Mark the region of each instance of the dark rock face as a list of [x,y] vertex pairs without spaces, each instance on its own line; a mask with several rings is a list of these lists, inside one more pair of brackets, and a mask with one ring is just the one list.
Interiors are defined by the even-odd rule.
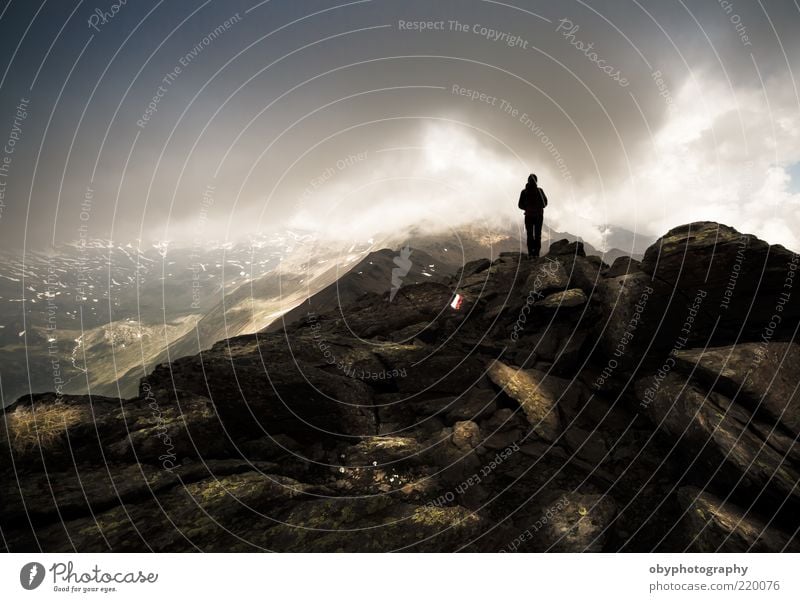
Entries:
[[471,261],[467,263],[456,273],[456,277],[460,279],[465,279],[489,269],[491,266],[491,261],[485,258]]
[[746,344],[703,350],[689,350],[676,353],[674,369],[661,381],[658,376],[641,379],[636,386],[637,395],[655,423],[681,441],[683,449],[697,461],[699,469],[710,478],[718,476],[724,484],[753,489],[764,496],[773,495],[782,501],[786,496],[797,497],[796,485],[800,479],[800,457],[795,442],[798,436],[797,368],[800,350],[796,344],[772,343],[764,346],[763,353],[769,364],[760,361],[759,344]]
[[[316,366],[305,364],[302,360],[271,362],[257,354],[243,355],[241,347],[224,343],[213,348],[199,357],[183,358],[169,365],[158,366],[145,382],[153,389],[168,390],[172,388],[207,397],[214,404],[224,429],[254,437],[283,432],[297,437],[358,435],[375,432],[375,420],[370,388],[358,380],[327,372]],[[197,374],[205,374],[205,380],[197,378]]]
[[756,517],[749,517],[745,511],[729,502],[725,502],[713,495],[693,487],[687,487],[680,490],[678,494],[680,502],[685,509],[685,520],[691,544],[689,551],[701,553],[720,552],[797,552],[800,548],[800,543],[779,530],[769,526]]
[[797,386],[800,373],[800,346],[796,343],[762,343],[744,343],[726,347],[688,350],[675,353],[676,362],[684,372],[690,371],[707,386],[738,402],[781,430],[796,438],[800,432],[800,391]]
[[[753,236],[742,234],[729,227],[711,222],[699,222],[673,229],[647,250],[641,264],[642,271],[652,277],[658,296],[663,299],[674,297],[667,309],[672,310],[676,304],[686,306],[698,305],[698,319],[693,323],[688,336],[692,342],[705,342],[710,336],[715,344],[731,343],[743,339],[758,339],[771,331],[770,340],[784,340],[792,334],[800,316],[800,304],[790,302],[799,256],[778,245],[771,245]],[[685,310],[674,315],[669,311],[663,330],[669,325],[679,332],[689,313]],[[698,297],[703,300],[699,305],[695,301]]]
[[225,339],[206,352],[160,365],[143,380],[135,400],[44,395],[25,398],[6,409],[0,437],[3,508],[0,524],[9,551],[565,551],[773,551],[797,549],[799,397],[800,347],[791,340],[800,315],[796,299],[783,295],[797,256],[717,224],[701,223],[674,229],[648,250],[641,264],[621,257],[610,268],[598,257],[587,257],[581,243],[553,242],[547,255],[531,261],[517,252],[468,263],[451,278],[405,284],[393,295],[376,279],[372,291],[337,306],[301,315],[284,330]]
[[555,378],[536,370],[527,370],[513,369],[499,361],[495,360],[491,364],[488,369],[489,378],[508,395],[519,403],[533,431],[543,439],[552,441],[557,438],[561,430],[559,417],[556,407],[560,395],[568,389],[568,382]]
[[582,242],[576,241],[571,242],[566,239],[561,239],[551,243],[547,254],[553,256],[566,255],[579,256],[584,257],[585,255],[584,246]]
[[627,256],[622,256],[615,259],[610,267],[603,272],[603,276],[606,278],[614,278],[635,272],[641,271],[641,262],[638,261]]

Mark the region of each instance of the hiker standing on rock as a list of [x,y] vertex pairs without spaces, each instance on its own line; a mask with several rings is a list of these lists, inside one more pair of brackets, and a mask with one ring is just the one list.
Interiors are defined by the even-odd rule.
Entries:
[[536,185],[538,180],[536,174],[531,174],[525,187],[521,192],[518,204],[518,208],[525,211],[525,226],[527,234],[527,245],[529,258],[539,257],[541,248],[541,234],[543,222],[543,212],[548,203],[547,198],[543,190]]

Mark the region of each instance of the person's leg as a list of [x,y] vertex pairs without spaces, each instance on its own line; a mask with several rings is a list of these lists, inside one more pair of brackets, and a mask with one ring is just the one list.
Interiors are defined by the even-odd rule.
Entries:
[[533,216],[526,214],[525,217],[525,225],[527,236],[527,247],[529,256],[533,256],[535,250],[534,227],[534,223]]
[[534,217],[534,254],[537,258],[539,256],[541,248],[541,238],[543,222],[543,215],[539,214]]

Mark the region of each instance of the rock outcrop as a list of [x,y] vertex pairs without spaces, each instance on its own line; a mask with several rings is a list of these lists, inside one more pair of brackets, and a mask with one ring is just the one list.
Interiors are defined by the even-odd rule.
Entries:
[[793,297],[797,255],[724,226],[704,222],[673,229],[646,252],[642,263],[619,257],[611,267],[587,253],[580,242],[555,241],[546,256],[530,261],[517,252],[468,263],[448,280],[408,283],[389,294],[367,293],[334,310],[298,313],[286,329],[226,339],[199,355],[162,364],[143,379],[136,399],[42,395],[25,397],[6,409],[0,436],[0,476],[3,480],[3,509],[0,520],[4,543],[10,552],[133,551],[776,551],[797,549],[800,407],[800,346],[793,340],[800,321],[800,303]]

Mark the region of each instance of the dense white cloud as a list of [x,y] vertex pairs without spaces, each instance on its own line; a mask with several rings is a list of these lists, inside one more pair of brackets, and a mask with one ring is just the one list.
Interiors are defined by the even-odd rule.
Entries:
[[[663,106],[666,115],[645,139],[623,140],[629,162],[621,174],[605,174],[601,185],[572,185],[554,173],[539,170],[540,180],[552,200],[547,216],[550,227],[579,235],[595,246],[604,247],[605,225],[623,227],[649,240],[680,224],[701,220],[718,221],[794,249],[800,249],[800,194],[791,190],[790,167],[800,160],[800,115],[792,89],[776,79],[765,86],[733,89],[727,82],[696,71],[675,93],[673,109]],[[324,211],[313,205],[294,215],[293,226],[310,226],[324,234],[347,239],[365,239],[379,232],[397,231],[423,223],[455,226],[474,222],[496,224],[521,218],[515,202],[528,170],[525,161],[487,135],[461,125],[438,122],[426,125],[419,133],[417,144],[383,153],[369,163],[369,168],[348,175],[320,191]]]
[[497,147],[502,146],[488,137],[457,124],[439,122],[426,125],[420,130],[416,144],[386,150],[374,154],[374,158],[362,169],[347,173],[319,190],[312,201],[295,213],[290,222],[290,227],[315,229],[320,235],[349,240],[365,240],[369,238],[403,231],[418,226],[439,229],[476,223],[499,224],[518,217],[517,196],[527,176],[525,164]]

